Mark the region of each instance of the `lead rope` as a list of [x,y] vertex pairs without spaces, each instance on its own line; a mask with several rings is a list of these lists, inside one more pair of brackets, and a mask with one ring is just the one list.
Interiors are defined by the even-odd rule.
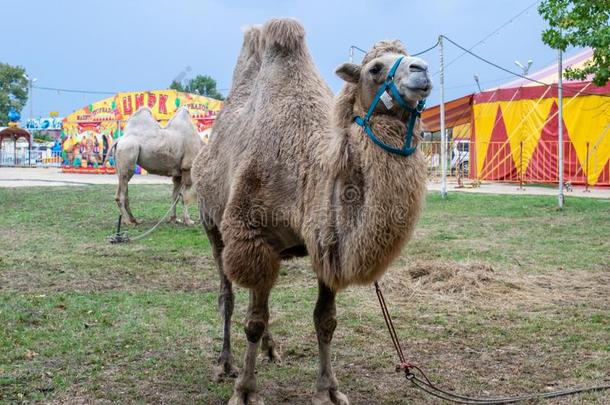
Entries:
[[[399,372],[404,370],[406,379],[411,382],[414,386],[435,397],[451,402],[465,404],[505,404],[540,398],[551,398],[563,396],[572,395],[579,393],[606,390],[610,389],[610,384],[583,388],[577,388],[544,393],[529,394],[523,396],[488,398],[476,398],[464,396],[448,391],[441,389],[432,383],[421,369],[407,361],[404,354],[384,297],[377,280],[374,284],[376,293],[386,325],[400,362],[396,367],[396,371]],[[421,376],[421,378],[414,374],[411,370],[416,370]]]
[[107,241],[111,244],[126,243],[132,241],[136,241],[144,238],[154,231],[167,217],[170,213],[179,200],[182,195],[182,191],[184,190],[184,185],[182,185],[179,190],[178,194],[166,212],[158,221],[155,225],[148,230],[143,233],[132,238],[130,238],[127,232],[120,232],[122,217],[121,213],[119,216],[117,226],[117,232],[114,234],[107,237]]

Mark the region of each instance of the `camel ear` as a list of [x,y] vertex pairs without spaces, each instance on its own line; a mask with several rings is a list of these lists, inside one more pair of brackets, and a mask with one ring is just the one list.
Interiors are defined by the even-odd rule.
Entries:
[[342,79],[347,82],[354,83],[359,83],[361,69],[360,65],[355,64],[351,63],[345,63],[336,68],[335,73]]

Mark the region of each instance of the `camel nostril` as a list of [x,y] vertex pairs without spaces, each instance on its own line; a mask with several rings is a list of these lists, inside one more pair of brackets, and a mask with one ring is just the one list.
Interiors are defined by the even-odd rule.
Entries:
[[412,72],[426,72],[428,68],[427,67],[426,65],[417,63],[413,63],[409,66],[409,70]]

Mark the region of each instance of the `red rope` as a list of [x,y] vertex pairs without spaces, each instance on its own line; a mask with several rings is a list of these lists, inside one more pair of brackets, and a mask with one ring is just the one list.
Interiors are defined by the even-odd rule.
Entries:
[[374,284],[384,319],[394,346],[400,361],[400,362],[396,367],[396,371],[404,370],[410,376],[410,369],[414,367],[412,364],[407,361],[405,357],[398,337],[395,329],[385,301],[384,297],[377,281]]

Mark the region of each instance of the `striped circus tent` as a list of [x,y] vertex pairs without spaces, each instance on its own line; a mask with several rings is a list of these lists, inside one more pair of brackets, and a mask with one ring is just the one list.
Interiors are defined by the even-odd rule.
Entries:
[[[558,128],[557,79],[556,66],[551,66],[529,76],[540,83],[522,79],[516,80],[499,87],[463,97],[446,103],[446,127],[450,128],[454,138],[471,138],[469,177],[474,179],[552,183],[558,181]],[[564,133],[564,180],[575,184],[610,185],[610,83],[603,87],[597,87],[590,81],[564,81],[563,127]],[[422,116],[425,129],[433,132],[439,130],[439,106],[426,110]],[[565,60],[564,66],[580,67],[592,57],[591,49],[579,53]]]

